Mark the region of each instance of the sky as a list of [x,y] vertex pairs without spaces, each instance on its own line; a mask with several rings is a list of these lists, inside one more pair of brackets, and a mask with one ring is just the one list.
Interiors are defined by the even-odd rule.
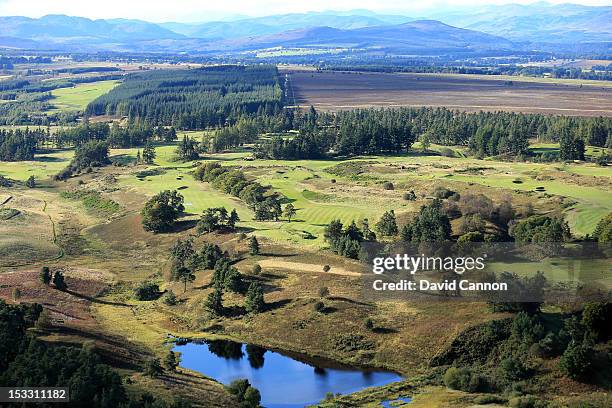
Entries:
[[[289,1],[285,0],[185,0],[106,0],[102,1],[80,0],[0,0],[0,16],[17,16],[40,17],[47,14],[63,14],[86,17],[94,19],[103,18],[132,18],[155,22],[166,22],[170,21],[187,22],[209,21],[240,16],[257,16],[312,11],[365,9],[414,17],[425,16],[431,11],[439,11],[445,8],[470,6],[475,7],[486,5],[512,3],[532,3],[534,0],[332,0]],[[590,5],[612,5],[612,0],[550,0],[549,3],[572,3]]]

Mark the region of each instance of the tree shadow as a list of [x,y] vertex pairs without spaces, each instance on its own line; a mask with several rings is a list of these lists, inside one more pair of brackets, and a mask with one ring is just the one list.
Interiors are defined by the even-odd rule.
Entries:
[[196,226],[197,222],[196,220],[180,220],[174,223],[174,225],[169,232],[183,232],[193,228]]
[[332,306],[325,306],[324,308],[320,310],[320,313],[328,315],[334,313],[339,310],[338,309]]
[[289,254],[261,253],[258,255],[264,256],[276,258],[287,258],[299,256],[301,254],[293,253]]
[[72,291],[69,289],[65,289],[64,292],[81,299],[87,300],[93,303],[109,305],[115,306],[126,307],[130,307],[130,305],[123,303],[114,302],[102,300],[97,298],[81,294],[77,292]]
[[293,300],[289,299],[282,299],[284,300],[274,301],[276,302],[267,303],[265,307],[265,311],[270,311],[278,309],[283,307],[289,304]]
[[232,318],[233,317],[240,317],[246,315],[246,310],[243,306],[233,305],[231,306],[224,306],[223,311],[223,316]]
[[340,301],[363,306],[372,307],[372,304],[368,303],[362,302],[344,297],[338,296],[328,296],[327,299],[335,301]]
[[63,162],[68,161],[67,159],[59,158],[60,157],[42,156],[36,156],[34,161],[39,162]]
[[397,330],[392,328],[379,327],[375,327],[371,330],[375,333],[380,334],[390,334],[399,332]]

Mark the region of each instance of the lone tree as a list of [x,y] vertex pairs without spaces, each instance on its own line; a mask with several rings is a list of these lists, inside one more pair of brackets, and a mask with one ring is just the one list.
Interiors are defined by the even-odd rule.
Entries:
[[34,188],[36,185],[35,178],[34,176],[30,176],[27,180],[26,182],[26,186],[29,188]]
[[193,248],[193,240],[189,238],[183,240],[179,238],[174,244],[171,250],[170,255],[172,264],[173,280],[179,280],[174,278],[175,272],[182,267],[187,267],[194,262],[195,255],[195,251]]
[[258,255],[260,252],[260,247],[257,238],[254,236],[252,236],[249,241],[249,246],[250,254],[253,255]]
[[67,289],[67,286],[64,279],[64,276],[61,271],[57,271],[53,276],[53,283],[55,287],[59,290],[63,290],[62,291]]
[[235,228],[237,222],[241,220],[240,219],[237,212],[235,208],[231,210],[227,223],[228,228],[233,229]]
[[176,353],[170,350],[163,360],[163,366],[166,370],[171,371],[175,371],[177,366],[179,365],[180,359]]
[[214,315],[221,316],[223,313],[223,301],[222,297],[223,293],[221,287],[217,285],[212,293],[209,294],[204,304],[205,309],[209,312]]
[[173,227],[176,220],[184,209],[183,202],[183,196],[176,191],[166,190],[159,193],[146,202],[141,212],[143,228],[147,231],[150,231],[155,233],[167,231]]
[[40,282],[48,286],[51,281],[51,275],[50,270],[48,266],[43,266],[39,275]]
[[245,304],[245,308],[247,312],[253,312],[258,313],[264,310],[265,304],[263,290],[258,282],[252,282],[249,287],[246,296]]
[[157,358],[150,358],[145,362],[144,373],[146,375],[152,377],[156,377],[162,374],[163,374],[163,369],[161,365],[160,360]]
[[398,229],[394,212],[393,209],[389,211],[385,212],[379,221],[376,225],[376,228],[381,235],[386,236],[394,236],[398,234]]
[[285,206],[284,213],[285,216],[288,220],[288,222],[291,222],[291,220],[296,214],[296,210],[292,203],[290,203]]
[[156,153],[154,148],[151,144],[150,142],[147,142],[143,150],[142,155],[142,162],[145,164],[153,164],[156,157]]
[[179,281],[183,282],[184,286],[184,292],[186,292],[187,283],[195,280],[195,276],[190,268],[183,266],[184,267],[179,267],[174,273],[174,278]]

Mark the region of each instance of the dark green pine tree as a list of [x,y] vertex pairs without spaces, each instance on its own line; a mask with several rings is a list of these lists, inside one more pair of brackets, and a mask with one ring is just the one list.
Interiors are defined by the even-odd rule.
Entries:
[[249,246],[250,254],[253,255],[258,255],[260,252],[260,246],[258,241],[256,237],[254,236],[252,236],[249,241]]
[[204,304],[204,308],[209,312],[214,315],[220,316],[223,315],[223,301],[222,297],[223,293],[221,288],[216,285],[214,291],[208,295],[206,300]]
[[253,312],[257,313],[262,312],[265,308],[265,303],[264,299],[263,290],[258,282],[252,282],[249,287],[246,295],[245,304],[245,308],[247,312]]
[[142,156],[142,162],[146,164],[153,164],[156,157],[156,154],[155,149],[149,141],[148,141],[143,149]]

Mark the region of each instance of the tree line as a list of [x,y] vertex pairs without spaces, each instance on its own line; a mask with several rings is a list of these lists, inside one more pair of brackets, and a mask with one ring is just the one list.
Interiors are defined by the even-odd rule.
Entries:
[[33,160],[36,150],[38,142],[46,136],[46,132],[41,129],[29,129],[0,129],[0,161],[22,161]]
[[91,102],[86,109],[86,115],[111,115],[126,116],[132,120],[138,119],[151,126],[168,125],[187,130],[201,129],[235,123],[241,116],[272,115],[281,111],[283,105],[282,92],[276,68],[272,66],[216,66],[184,70],[159,70],[129,74],[122,84]]
[[[601,117],[572,117],[504,112],[490,112],[468,113],[442,108],[425,107],[417,108],[371,108],[329,113],[316,112],[312,107],[304,113],[297,111],[285,114],[286,118],[284,122],[299,132],[299,136],[277,136],[261,142],[256,149],[256,157],[278,159],[310,159],[333,155],[349,156],[354,155],[396,153],[409,150],[418,139],[425,145],[436,143],[441,145],[466,146],[476,157],[497,156],[525,157],[529,156],[529,139],[536,139],[542,142],[560,143],[560,153],[552,159],[571,160],[584,160],[585,145],[612,148],[612,119]],[[533,157],[537,159],[551,159],[546,157]]]

